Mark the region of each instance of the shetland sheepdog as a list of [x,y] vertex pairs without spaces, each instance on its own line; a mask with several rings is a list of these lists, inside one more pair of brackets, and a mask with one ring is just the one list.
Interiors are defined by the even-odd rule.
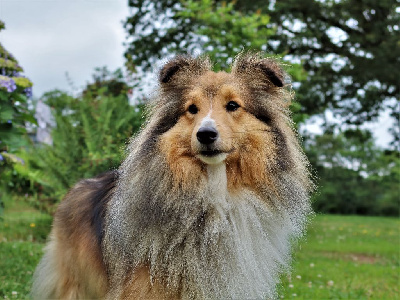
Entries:
[[258,54],[242,54],[235,59],[230,72],[213,72],[209,58],[181,56],[170,61],[160,70],[158,94],[150,105],[147,122],[139,134],[131,140],[125,160],[118,170],[106,173],[92,179],[83,180],[70,190],[56,212],[52,231],[42,259],[35,272],[32,292],[33,298],[91,299],[95,298],[118,299],[262,299],[275,297],[280,275],[289,267],[292,242],[303,234],[311,210],[309,196],[312,189],[307,160],[301,149],[288,109],[292,96],[286,74],[276,60],[263,58]]

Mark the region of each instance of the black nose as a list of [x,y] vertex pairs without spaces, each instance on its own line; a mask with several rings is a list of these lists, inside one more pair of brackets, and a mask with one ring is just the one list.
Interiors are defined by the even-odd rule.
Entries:
[[199,142],[203,144],[210,144],[216,141],[218,137],[218,132],[215,128],[211,127],[201,127],[198,131],[196,135]]

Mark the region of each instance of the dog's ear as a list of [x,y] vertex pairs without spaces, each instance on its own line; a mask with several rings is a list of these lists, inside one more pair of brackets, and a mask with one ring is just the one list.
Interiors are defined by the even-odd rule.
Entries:
[[189,62],[190,58],[181,56],[178,56],[164,65],[160,71],[159,76],[159,81],[162,83],[166,83],[170,82],[170,81],[175,74],[184,68],[189,66]]
[[284,83],[284,73],[277,63],[272,60],[268,59],[264,59],[259,62],[259,63],[255,65],[255,67],[260,69],[268,80],[273,84],[278,87],[283,87]]
[[232,66],[232,73],[245,88],[249,95],[246,101],[246,109],[258,119],[269,125],[282,118],[282,112],[285,113],[291,102],[293,95],[290,89],[289,77],[282,68],[279,62],[272,58],[264,58],[258,53],[241,53],[235,60]]
[[285,80],[287,76],[285,72],[281,67],[279,63],[275,59],[269,58],[263,58],[258,54],[240,54],[235,60],[232,67],[232,73],[236,76],[245,80],[250,84],[253,85],[255,84],[260,87],[267,88],[275,87],[280,88],[285,85]]
[[211,63],[207,57],[203,57],[195,58],[188,56],[178,56],[166,63],[161,69],[159,73],[159,80],[162,85],[172,84],[180,79],[185,79],[186,82],[194,76],[198,76],[202,74],[207,71],[211,70]]

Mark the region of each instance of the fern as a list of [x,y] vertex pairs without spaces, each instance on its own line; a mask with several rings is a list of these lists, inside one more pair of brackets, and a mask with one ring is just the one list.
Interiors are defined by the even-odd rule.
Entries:
[[115,88],[111,94],[107,87],[110,81],[105,81],[100,88],[94,89],[89,85],[80,97],[73,97],[61,91],[53,91],[45,94],[44,101],[51,106],[56,125],[52,131],[53,145],[40,145],[27,150],[26,155],[28,162],[26,166],[20,168],[19,172],[30,179],[34,184],[41,184],[41,191],[36,191],[38,206],[52,212],[54,203],[58,202],[70,187],[80,179],[92,177],[98,174],[117,167],[123,158],[124,153],[123,148],[130,136],[140,128],[142,121],[142,105],[130,106],[127,95],[127,88],[123,89],[116,93]]

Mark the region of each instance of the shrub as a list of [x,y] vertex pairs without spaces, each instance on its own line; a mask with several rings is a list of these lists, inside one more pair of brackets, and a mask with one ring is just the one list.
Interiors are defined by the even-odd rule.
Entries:
[[[2,192],[14,187],[15,171],[14,166],[24,162],[15,154],[20,148],[28,144],[28,140],[26,136],[26,130],[25,126],[26,122],[36,123],[28,108],[28,100],[32,94],[32,84],[30,80],[22,75],[23,70],[14,56],[10,53],[0,44],[0,188]],[[4,205],[1,200],[2,196],[0,192],[0,216]],[[5,28],[4,23],[0,21],[0,31]]]
[[42,97],[42,101],[51,107],[56,125],[51,132],[53,145],[41,144],[20,154],[28,159],[26,164],[17,168],[19,174],[30,179],[32,187],[36,185],[41,188],[34,191],[34,196],[30,198],[36,206],[48,212],[52,212],[56,203],[61,199],[68,189],[81,179],[92,177],[100,173],[116,168],[122,160],[124,153],[124,146],[131,135],[141,127],[142,104],[130,106],[128,94],[130,90],[128,85],[124,83],[119,72],[113,74],[111,79],[103,79],[99,82],[89,84],[80,96],[74,97],[64,92],[56,90],[47,93]]

